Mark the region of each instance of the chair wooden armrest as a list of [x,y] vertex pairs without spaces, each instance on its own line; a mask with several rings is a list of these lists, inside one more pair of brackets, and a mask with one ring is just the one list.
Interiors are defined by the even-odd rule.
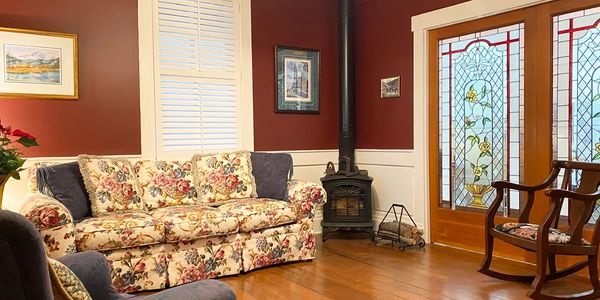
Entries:
[[541,184],[533,186],[519,184],[513,183],[506,181],[495,181],[491,184],[493,188],[500,189],[498,188],[505,189],[507,188],[521,191],[535,191],[540,190],[548,186],[549,185],[548,181]]
[[600,191],[590,194],[586,194],[570,191],[559,189],[550,189],[545,191],[545,195],[551,197],[551,199],[568,198],[573,200],[588,201],[597,201],[600,197]]

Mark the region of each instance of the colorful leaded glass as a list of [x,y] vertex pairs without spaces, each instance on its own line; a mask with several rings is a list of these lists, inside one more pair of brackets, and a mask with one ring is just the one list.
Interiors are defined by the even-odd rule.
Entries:
[[[439,106],[441,161],[441,204],[448,203],[454,208],[460,207],[487,208],[495,198],[495,192],[490,185],[493,180],[509,180],[520,183],[522,148],[521,143],[523,132],[523,45],[523,23],[439,41]],[[519,208],[518,192],[513,192],[507,195],[507,204],[503,206],[506,211]]]
[[[556,16],[554,18],[553,68],[554,130],[554,158],[564,160],[575,160],[593,162],[600,162],[600,30],[598,26],[600,19],[600,8],[594,8]],[[597,206],[590,221],[595,223],[600,214],[600,206]],[[571,184],[575,189],[580,179],[579,174],[574,174]],[[568,207],[566,202],[561,214],[567,214]]]

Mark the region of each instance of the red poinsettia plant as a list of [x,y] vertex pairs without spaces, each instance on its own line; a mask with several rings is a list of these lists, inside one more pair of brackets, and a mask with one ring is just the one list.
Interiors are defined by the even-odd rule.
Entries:
[[25,161],[22,157],[22,154],[16,145],[21,145],[25,147],[39,146],[35,137],[18,129],[11,129],[11,127],[2,125],[0,120],[0,177],[10,176],[16,179],[20,179],[19,172],[24,169],[22,167]]

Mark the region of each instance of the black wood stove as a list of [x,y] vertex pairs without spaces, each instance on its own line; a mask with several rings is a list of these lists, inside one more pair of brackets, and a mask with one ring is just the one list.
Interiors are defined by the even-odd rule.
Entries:
[[323,209],[323,241],[325,241],[328,233],[340,229],[355,229],[367,231],[373,238],[373,229],[371,195],[371,187],[372,179],[365,170],[359,170],[355,164],[355,107],[354,84],[354,59],[353,0],[340,0],[339,34],[340,96],[340,123],[339,146],[339,168],[336,173],[333,162],[328,163],[325,177],[320,178],[328,196],[328,200]]

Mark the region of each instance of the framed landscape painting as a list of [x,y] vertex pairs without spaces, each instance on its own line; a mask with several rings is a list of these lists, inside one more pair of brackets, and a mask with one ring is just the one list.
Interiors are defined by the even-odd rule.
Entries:
[[319,90],[320,56],[318,50],[277,46],[275,50],[276,82],[276,112],[285,113],[319,113]]
[[0,28],[0,97],[45,98],[78,99],[78,94],[77,34],[69,34],[9,28]]

